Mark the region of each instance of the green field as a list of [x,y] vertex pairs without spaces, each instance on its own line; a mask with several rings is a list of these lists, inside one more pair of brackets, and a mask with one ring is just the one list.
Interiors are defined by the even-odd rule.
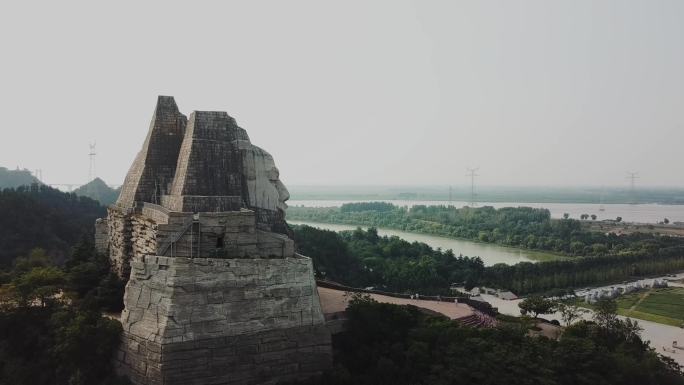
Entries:
[[[653,289],[630,294],[619,297],[616,301],[618,305],[618,314],[634,318],[680,327],[684,326],[684,288],[674,287],[669,288]],[[585,307],[591,308],[591,306],[583,302],[578,301],[578,305]]]
[[[618,305],[618,314],[625,316],[668,325],[680,327],[684,327],[684,288],[678,287],[670,287],[663,289],[653,289],[625,295],[619,297],[616,301]],[[593,310],[593,306],[578,298],[572,302],[573,304]]]
[[618,301],[620,309],[619,313],[626,316],[632,317],[679,327],[684,324],[684,288],[672,287],[674,288],[654,289],[641,295],[636,294],[625,296]]

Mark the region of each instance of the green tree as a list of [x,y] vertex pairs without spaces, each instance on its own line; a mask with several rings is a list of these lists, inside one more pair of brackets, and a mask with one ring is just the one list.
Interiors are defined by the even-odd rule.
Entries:
[[561,314],[561,318],[566,326],[570,325],[575,321],[581,319],[582,315],[586,314],[588,311],[582,308],[561,302],[556,303],[556,308]]
[[60,269],[53,267],[36,267],[16,278],[11,284],[15,289],[19,303],[25,306],[39,305],[43,307],[58,301],[58,294],[61,294],[63,285],[65,281],[65,274]]
[[546,314],[553,313],[555,310],[556,302],[552,301],[541,296],[534,295],[526,298],[518,304],[520,310],[523,315],[531,314],[533,318],[537,318],[539,314]]
[[595,305],[594,315],[593,317],[595,322],[599,325],[603,327],[609,327],[614,324],[617,319],[617,304],[614,300],[610,299],[604,299],[599,301]]

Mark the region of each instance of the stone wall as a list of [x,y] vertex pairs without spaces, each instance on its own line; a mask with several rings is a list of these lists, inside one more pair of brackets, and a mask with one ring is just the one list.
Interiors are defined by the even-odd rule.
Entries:
[[109,251],[109,237],[108,220],[105,218],[98,218],[95,223],[95,250],[99,253],[104,255],[108,255]]
[[128,212],[129,211],[113,206],[108,209],[108,219],[107,219],[109,239],[109,254],[112,265],[112,269],[121,277],[128,277],[128,273],[130,268],[129,263],[131,252],[131,225]]
[[279,380],[306,377],[328,368],[331,362],[330,335],[326,327],[315,285],[311,260],[301,256],[273,259],[223,259],[146,256],[135,258],[131,264],[131,273],[124,300],[126,307],[121,318],[124,329],[124,341],[119,356],[120,372],[128,375],[137,384],[274,383]]
[[170,210],[180,212],[214,212],[239,211],[241,207],[241,196],[211,196],[173,195],[164,195],[161,199],[162,205]]
[[128,277],[129,261],[136,257],[159,255],[163,256],[229,258],[271,258],[290,257],[294,255],[294,241],[285,235],[257,230],[255,211],[244,209],[235,211],[200,213],[196,214],[169,211],[161,206],[146,203],[142,205],[136,205],[131,209],[124,209],[114,206],[109,209],[109,219],[98,222],[100,242],[109,246],[109,254],[116,272],[123,277]]
[[131,230],[131,235],[130,239],[131,245],[131,257],[139,256],[152,255],[157,254],[157,223],[153,220],[143,215],[135,214],[130,216]]
[[155,343],[124,332],[116,364],[119,373],[128,377],[136,385],[200,385],[219,384],[232,385],[243,384],[247,385],[276,384],[280,382],[301,380],[318,376],[331,367],[332,360],[331,345],[331,333],[326,325],[299,327],[193,341],[164,344]]

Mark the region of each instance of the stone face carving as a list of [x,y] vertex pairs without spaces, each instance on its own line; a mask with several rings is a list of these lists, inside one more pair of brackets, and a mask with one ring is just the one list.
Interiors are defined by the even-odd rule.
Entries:
[[279,172],[271,155],[266,151],[250,143],[242,152],[243,171],[246,187],[246,204],[257,212],[258,223],[270,231],[289,234],[284,221],[284,214],[287,207],[286,202],[289,198],[289,192],[279,178]]
[[279,178],[279,171],[275,164],[273,157],[266,151],[256,146],[252,145],[250,149],[246,151],[243,157],[244,167],[244,174],[246,178],[248,194],[247,199],[248,205],[272,211],[284,211],[288,208],[285,202],[289,199],[289,192]]
[[135,385],[205,383],[230,384],[237,383],[266,384],[300,379],[319,374],[331,365],[330,337],[321,310],[310,259],[295,253],[291,233],[285,221],[286,202],[289,194],[269,153],[251,143],[248,134],[225,112],[194,111],[187,119],[178,109],[172,97],[160,96],[145,143],[130,168],[117,203],[108,209],[108,218],[96,222],[97,250],[108,252],[113,266],[122,277],[129,278],[124,299],[125,307],[121,320],[124,330],[122,345],[117,360],[120,373],[128,375]]

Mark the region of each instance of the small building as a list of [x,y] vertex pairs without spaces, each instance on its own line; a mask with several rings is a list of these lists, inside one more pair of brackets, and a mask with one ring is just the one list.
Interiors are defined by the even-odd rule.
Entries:
[[518,296],[513,293],[514,292],[508,291],[501,291],[496,295],[500,298],[506,300],[513,300],[518,299]]

